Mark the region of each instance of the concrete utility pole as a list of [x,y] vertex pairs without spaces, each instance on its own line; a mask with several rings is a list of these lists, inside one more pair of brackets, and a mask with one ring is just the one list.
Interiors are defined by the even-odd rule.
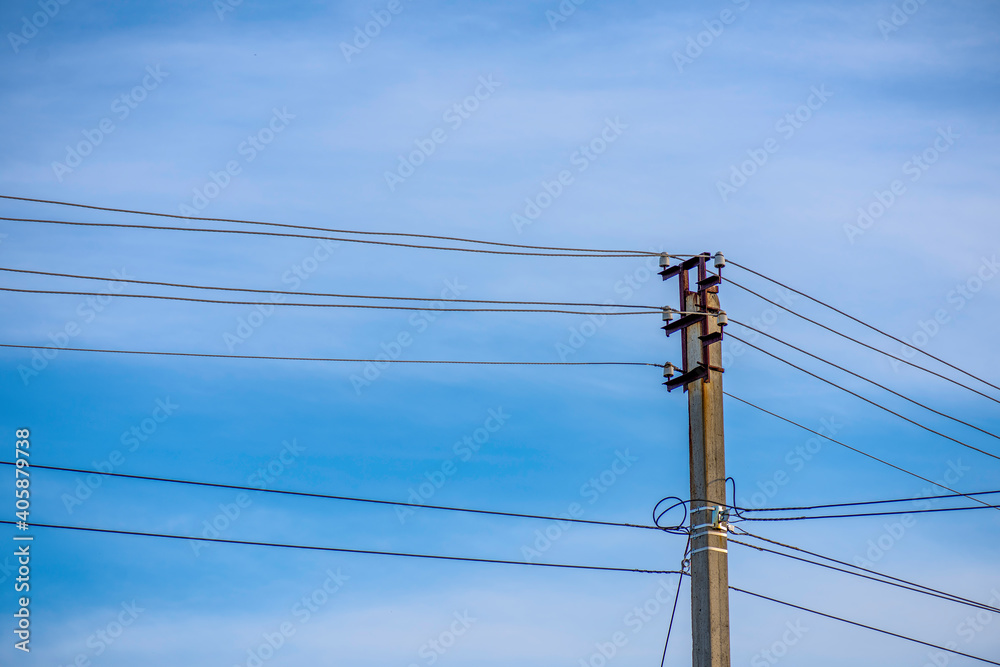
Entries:
[[[688,384],[691,515],[691,557],[693,667],[730,667],[730,630],[729,626],[727,542],[724,522],[720,513],[727,507],[723,414],[722,373],[711,367],[720,368],[721,344],[716,343],[705,348],[709,363],[708,378]],[[691,326],[685,332],[688,357],[685,364],[695,364],[701,347],[699,326]],[[708,304],[699,304],[697,293],[691,293],[685,306],[685,310],[718,310],[718,295],[708,293]],[[720,330],[715,317],[706,318],[710,333]]]
[[[722,327],[725,323],[725,315],[720,315],[718,288],[722,276],[707,274],[707,254],[689,259],[676,267],[666,267],[661,274],[665,280],[675,276],[679,278],[682,309],[680,319],[674,323],[671,315],[665,315],[667,335],[679,330],[683,331],[682,350],[684,370],[681,376],[667,382],[668,390],[682,386],[688,393],[689,426],[691,563],[693,667],[730,667],[730,644],[726,518],[727,498],[725,463],[721,356]],[[698,276],[694,291],[689,288],[689,270],[698,268]],[[725,261],[720,252],[715,257],[715,265],[720,274]]]

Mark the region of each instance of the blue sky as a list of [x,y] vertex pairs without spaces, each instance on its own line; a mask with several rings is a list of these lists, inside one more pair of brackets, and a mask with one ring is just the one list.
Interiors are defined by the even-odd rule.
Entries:
[[[5,122],[1,193],[109,206],[354,229],[464,236],[513,243],[695,253],[715,251],[812,294],[995,382],[998,375],[998,202],[1000,15],[991,4],[967,2],[621,3],[486,3],[368,2],[17,2],[0,8],[0,117]],[[31,427],[34,463],[241,484],[272,465],[272,487],[405,501],[445,469],[453,471],[425,502],[552,515],[580,502],[587,518],[643,523],[661,496],[687,496],[687,412],[683,395],[666,393],[656,368],[390,366],[362,385],[364,365],[124,357],[61,352],[33,375],[27,350],[5,350],[0,381],[3,433]],[[662,609],[637,627],[625,619],[675,577],[458,563],[189,543],[36,529],[32,594],[34,633],[30,657],[14,650],[6,622],[3,664],[246,665],[270,635],[291,629],[265,665],[289,665],[335,659],[359,665],[579,665],[620,630],[629,640],[608,665],[656,665],[670,612]],[[160,289],[112,282],[117,277],[257,288],[461,298],[673,304],[677,290],[650,273],[648,260],[506,257],[258,237],[71,227],[0,221],[0,266],[103,276],[103,284],[4,273],[5,287],[163,293]],[[678,343],[663,337],[657,317],[553,315],[312,310],[116,299],[98,309],[80,297],[4,293],[0,342],[48,344],[73,325],[72,345],[258,355],[372,357],[404,338],[403,358],[677,362]],[[521,560],[546,523],[420,511],[401,519],[392,508],[250,494],[238,500],[235,492],[109,479],[80,499],[83,476],[37,471],[33,480],[33,521],[194,535],[234,507],[224,538]],[[731,340],[726,341],[726,390],[935,480],[951,479],[962,492],[999,488],[996,461],[924,432]],[[845,560],[874,559],[874,568],[985,602],[999,589],[994,511],[866,519],[755,526],[758,533]],[[726,402],[727,465],[741,500],[764,494],[770,506],[923,495],[928,485],[826,442],[808,462],[791,456],[811,435],[735,402]],[[968,632],[968,609],[733,546],[730,551],[731,584],[986,657],[1000,655],[995,631]],[[761,653],[799,628],[780,663],[925,665],[929,649],[733,593],[731,600],[733,664],[773,664]],[[995,403],[848,343],[725,284],[720,294],[726,312],[984,428],[1000,429]],[[674,570],[684,546],[680,536],[575,525],[542,551],[544,561]],[[761,346],[976,446],[998,452],[993,439],[955,425],[766,341]],[[2,216],[145,223],[130,216],[4,201]],[[789,306],[898,355],[901,347],[798,297]],[[666,664],[688,665],[690,648],[686,585]],[[771,298],[784,298],[774,286],[730,266],[726,274]],[[586,486],[618,460],[631,463],[603,492]],[[553,201],[525,225],[523,217],[569,171]],[[433,143],[434,151],[409,173],[400,158]],[[368,43],[354,40],[374,14],[386,23]],[[7,569],[0,569],[3,610],[16,605]],[[326,601],[306,616],[296,604],[318,591]],[[455,446],[497,425],[474,453]],[[98,638],[122,617],[130,623],[112,643]],[[456,628],[454,645],[440,652],[428,647]],[[604,133],[600,155],[580,150]]]

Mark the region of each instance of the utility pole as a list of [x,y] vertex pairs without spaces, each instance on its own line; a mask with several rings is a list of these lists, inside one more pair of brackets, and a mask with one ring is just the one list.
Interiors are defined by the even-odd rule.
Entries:
[[[709,274],[707,270],[708,253],[704,253],[673,267],[668,266],[669,258],[661,255],[663,280],[679,277],[680,319],[673,321],[673,313],[665,308],[664,317],[666,334],[682,331],[682,358],[684,366],[681,376],[666,382],[669,391],[681,386],[688,394],[690,475],[690,545],[692,612],[692,667],[730,667],[730,638],[728,592],[728,564],[726,522],[727,512],[721,354],[722,328],[726,323],[726,316],[720,309],[718,289],[725,260],[720,252],[713,257],[718,274]],[[696,282],[692,285],[689,274],[692,269],[697,269]],[[665,368],[665,375],[672,375],[673,367]]]

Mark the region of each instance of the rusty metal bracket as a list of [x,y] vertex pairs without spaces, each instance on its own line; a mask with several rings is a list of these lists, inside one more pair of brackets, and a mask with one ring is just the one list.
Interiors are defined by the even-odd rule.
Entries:
[[[717,308],[708,309],[708,293],[718,293],[718,286],[721,282],[721,268],[717,259],[716,264],[720,271],[716,274],[708,274],[707,261],[711,257],[707,252],[687,259],[677,265],[666,267],[659,273],[664,281],[677,277],[679,290],[679,310],[700,310],[704,313],[686,315],[673,322],[667,322],[662,328],[667,336],[679,331],[684,331],[693,326],[700,326],[699,338],[701,343],[694,368],[688,369],[688,342],[686,337],[682,338],[682,359],[685,366],[679,376],[664,383],[670,391],[679,387],[686,388],[688,384],[700,379],[704,382],[710,382],[710,370],[723,372],[722,368],[710,364],[709,346],[723,341],[723,330],[709,333],[708,312],[718,312]],[[696,296],[696,308],[686,308],[687,298],[692,295]],[[688,272],[697,267],[697,277],[693,286],[697,289],[691,290],[692,282]]]
[[668,392],[680,387],[686,387],[690,383],[700,379],[708,377],[708,369],[698,364],[694,369],[668,381],[663,383],[667,387]]

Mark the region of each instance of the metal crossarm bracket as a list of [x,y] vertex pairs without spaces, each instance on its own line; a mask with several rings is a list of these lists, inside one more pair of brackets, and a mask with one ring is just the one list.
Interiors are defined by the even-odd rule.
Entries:
[[704,335],[699,336],[699,338],[705,346],[721,341],[723,337],[722,331],[717,331],[712,333]]
[[668,392],[679,387],[684,387],[691,382],[708,377],[708,370],[705,366],[697,365],[694,369],[664,383],[663,384],[667,386]]
[[[690,327],[698,325],[700,345],[695,356],[694,368],[688,368],[688,336],[682,337],[682,357],[685,367],[680,375],[664,383],[669,391],[678,387],[684,387],[699,379],[706,383],[711,381],[711,371],[723,371],[710,363],[710,346],[723,340],[722,328],[709,334],[709,313],[716,313],[720,327],[725,326],[727,319],[724,313],[709,307],[709,293],[716,293],[721,280],[721,270],[725,263],[722,253],[717,253],[713,258],[717,273],[709,275],[707,266],[708,260],[713,257],[706,252],[687,259],[675,266],[664,266],[660,274],[664,281],[678,277],[680,302],[679,311],[668,307],[664,308],[664,324],[662,328],[667,336],[679,331],[685,331]],[[671,315],[683,313],[686,309],[700,312],[685,314],[674,322]],[[693,282],[688,272],[697,268],[697,278]],[[686,306],[690,297],[694,297],[695,306],[691,307]]]
[[665,281],[683,272],[686,272],[704,262],[704,257],[696,256],[688,259],[677,265],[665,268],[660,274]]
[[721,278],[718,274],[713,274],[706,278],[697,282],[699,290],[704,290],[715,286],[721,283]]
[[701,314],[691,314],[682,317],[675,321],[668,323],[661,328],[665,331],[667,336],[679,330],[684,329],[694,324],[699,323],[705,319],[707,315]]

